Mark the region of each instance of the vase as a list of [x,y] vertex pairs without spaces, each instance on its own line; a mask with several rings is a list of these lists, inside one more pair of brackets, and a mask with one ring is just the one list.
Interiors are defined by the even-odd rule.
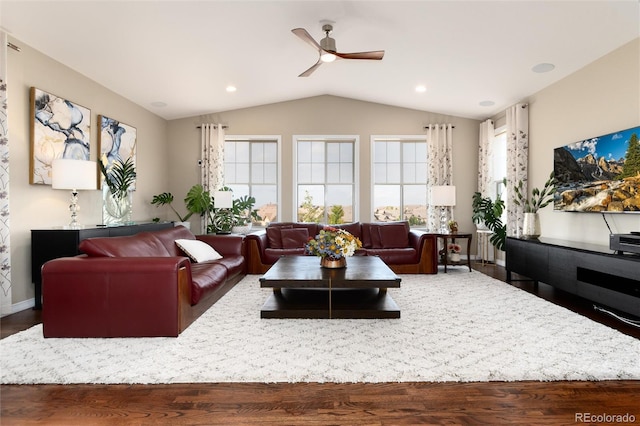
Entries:
[[449,258],[450,261],[453,262],[459,262],[460,260],[460,254],[458,253],[450,253]]
[[331,269],[337,269],[346,267],[346,258],[342,257],[338,259],[332,259],[328,257],[321,257],[321,261],[320,263],[321,267]]
[[522,234],[525,239],[537,239],[541,234],[539,217],[538,213],[524,213],[524,218]]
[[103,191],[103,225],[118,225],[132,223],[132,191],[127,191],[122,197],[116,197],[106,185]]

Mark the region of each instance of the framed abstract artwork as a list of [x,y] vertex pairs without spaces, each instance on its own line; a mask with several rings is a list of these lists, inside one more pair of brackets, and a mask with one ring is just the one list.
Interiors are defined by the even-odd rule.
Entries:
[[30,93],[30,184],[51,184],[51,165],[54,159],[61,158],[69,159],[90,160],[91,110],[68,100],[31,86]]

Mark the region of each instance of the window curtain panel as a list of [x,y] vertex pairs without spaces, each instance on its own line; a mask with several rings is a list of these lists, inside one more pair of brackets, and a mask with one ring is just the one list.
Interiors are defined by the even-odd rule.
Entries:
[[[493,148],[495,132],[493,121],[489,119],[479,124],[479,150],[478,171],[479,175],[478,180],[478,192],[484,197],[488,197],[494,201],[496,198],[496,187],[494,183],[494,167]],[[477,251],[478,255],[483,257],[483,261],[487,261],[491,262],[495,261],[494,256],[494,252],[491,248],[491,243],[488,241],[489,235],[482,239],[480,237],[476,238]],[[480,229],[486,229],[485,225],[481,223],[475,225]]]
[[11,298],[11,278],[10,233],[9,189],[9,156],[8,121],[7,76],[7,48],[8,38],[5,32],[0,31],[0,148],[0,240],[0,313],[4,315],[12,313]]
[[521,237],[524,218],[524,208],[515,204],[515,195],[513,188],[519,181],[523,181],[523,192],[528,193],[528,148],[529,144],[528,125],[528,104],[519,103],[506,110],[507,143],[507,232],[509,236]]
[[[428,154],[428,160],[427,164],[429,185],[453,185],[452,164],[452,140],[453,126],[450,124],[433,124],[425,127],[427,132]],[[429,199],[427,215],[427,225],[429,230],[439,231],[440,227],[440,206],[432,206]],[[446,212],[447,220],[452,219],[452,207],[446,207]]]
[[[202,161],[201,168],[201,182],[205,191],[209,191],[212,194],[224,186],[224,154],[225,126],[218,124],[201,124],[201,157]],[[206,221],[202,221],[201,226],[201,230],[204,235],[207,231],[207,226]]]
[[489,197],[493,200],[495,200],[496,194],[496,189],[494,183],[494,175],[493,164],[494,160],[493,155],[493,149],[494,135],[495,133],[493,121],[489,119],[480,124],[479,139],[479,155],[478,170],[479,174],[478,181],[478,192],[484,197]]

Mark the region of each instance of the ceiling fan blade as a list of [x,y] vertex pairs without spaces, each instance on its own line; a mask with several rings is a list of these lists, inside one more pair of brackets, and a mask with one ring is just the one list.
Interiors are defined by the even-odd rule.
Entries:
[[384,54],[384,50],[379,51],[362,52],[348,53],[343,53],[335,52],[334,54],[338,57],[344,59],[362,59],[375,60],[379,60],[383,59]]
[[306,30],[302,28],[296,28],[291,30],[292,32],[304,41],[319,51],[323,49],[321,47]]
[[311,75],[323,62],[319,59],[314,65],[299,75],[299,77],[307,77]]

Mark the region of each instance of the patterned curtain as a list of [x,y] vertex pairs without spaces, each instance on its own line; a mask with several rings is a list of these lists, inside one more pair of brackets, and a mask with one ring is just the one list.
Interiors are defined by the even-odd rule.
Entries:
[[[224,154],[225,126],[216,124],[201,124],[201,157],[202,161],[201,170],[201,182],[205,190],[212,194],[224,186]],[[206,221],[202,221],[201,228],[202,233],[206,235],[207,227]]]
[[8,121],[7,80],[7,36],[5,32],[0,31],[0,288],[0,315],[10,314],[12,310],[11,301],[11,271],[10,242],[10,222],[9,199],[9,154]]
[[517,185],[519,181],[523,181],[523,190],[526,194],[528,190],[528,147],[529,143],[528,136],[528,105],[520,103],[507,109],[506,114],[507,136],[507,235],[519,237],[522,233],[522,229],[524,218],[524,209],[520,206],[515,205],[514,199],[515,195],[512,188]]
[[479,145],[479,157],[478,170],[479,174],[478,181],[478,192],[484,197],[489,196],[493,201],[495,198],[495,185],[493,185],[494,178],[493,161],[493,152],[494,128],[493,121],[489,119],[480,124]]
[[[436,124],[426,126],[427,133],[428,155],[428,179],[429,185],[453,185],[452,164],[452,140],[453,126],[449,124],[440,125]],[[440,230],[440,207],[429,205],[427,213],[427,225],[429,230]],[[447,220],[452,219],[452,207],[446,207]]]
[[[488,119],[480,124],[479,138],[478,187],[478,192],[484,197],[488,197],[493,200],[497,199],[496,188],[494,184],[494,166],[493,149],[495,132],[493,120]],[[481,256],[483,261],[495,262],[494,250],[490,249],[489,234],[478,234],[478,238],[476,238],[477,251],[476,260]],[[488,232],[486,225],[481,223],[476,225],[478,229],[483,229],[479,232]]]

